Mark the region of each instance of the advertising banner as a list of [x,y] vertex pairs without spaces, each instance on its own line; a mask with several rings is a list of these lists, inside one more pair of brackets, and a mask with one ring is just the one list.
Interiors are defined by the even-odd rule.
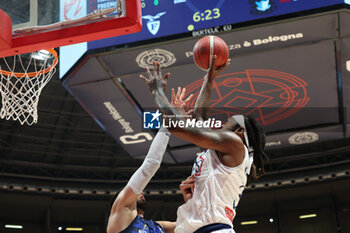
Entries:
[[[150,131],[146,132],[142,131],[142,122],[140,116],[132,105],[118,87],[112,79],[73,86],[70,88],[71,92],[76,98],[78,101],[103,129],[109,134],[133,157],[142,158],[146,155],[149,148],[154,137],[154,133]],[[170,163],[174,162],[173,158],[167,153],[164,156],[164,162]]]

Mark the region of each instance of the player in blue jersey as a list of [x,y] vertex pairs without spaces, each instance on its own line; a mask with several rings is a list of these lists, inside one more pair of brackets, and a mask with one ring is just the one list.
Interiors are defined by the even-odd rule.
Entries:
[[169,140],[170,134],[166,129],[160,129],[153,141],[141,167],[135,172],[121,192],[117,194],[115,199],[111,207],[107,228],[107,233],[120,233],[118,232],[127,233],[156,233],[173,232],[176,224],[175,222],[145,220],[143,217],[146,201],[142,193],[143,190],[156,172],[160,166],[161,162]]
[[[141,167],[134,173],[127,184],[120,193],[116,194],[111,206],[110,211],[107,228],[107,233],[129,233],[133,232],[140,233],[164,233],[162,232],[170,233],[174,232],[176,224],[175,222],[145,220],[143,217],[146,201],[142,193],[143,190],[156,172],[160,166],[163,156],[168,144],[170,133],[165,129],[161,128],[154,139]],[[187,181],[181,184],[181,191],[183,191],[185,202],[188,198],[188,195],[184,193],[185,188],[191,187],[191,181]],[[185,100],[180,102],[178,107],[173,101],[173,106],[181,111],[183,105],[191,100],[192,96],[191,96]],[[165,81],[162,86],[165,90],[166,83]]]

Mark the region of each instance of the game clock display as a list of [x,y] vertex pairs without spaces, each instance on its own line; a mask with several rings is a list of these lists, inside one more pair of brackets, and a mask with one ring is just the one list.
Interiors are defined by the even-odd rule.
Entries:
[[[246,22],[287,14],[304,11],[340,4],[344,4],[344,0],[324,0],[320,1],[300,0],[246,0],[242,1],[224,0],[141,0],[143,25],[143,29],[138,33],[118,37],[89,43],[88,48],[93,49],[129,43],[189,32],[193,32],[193,35],[201,35],[201,33],[194,33],[194,31],[210,28],[214,28],[214,32],[219,32],[232,29],[231,24]],[[89,5],[88,9],[101,9],[97,0],[94,6]],[[105,6],[107,2],[116,0],[102,0]],[[215,28],[219,26],[225,26],[221,28]]]
[[213,9],[208,9],[204,11],[204,13],[199,11],[194,13],[193,16],[193,20],[194,22],[198,22],[208,20],[216,19],[220,18],[221,14],[220,15],[220,10],[219,8],[215,8]]

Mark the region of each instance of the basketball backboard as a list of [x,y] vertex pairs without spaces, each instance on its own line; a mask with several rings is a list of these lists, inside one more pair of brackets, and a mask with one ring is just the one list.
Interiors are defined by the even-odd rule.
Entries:
[[[137,32],[141,29],[142,20],[141,17],[141,0],[0,0],[0,57],[2,57],[44,49],[52,48],[111,37]],[[32,27],[37,27],[33,31]],[[24,28],[28,28],[25,30],[20,30]],[[82,21],[77,19],[85,19]]]

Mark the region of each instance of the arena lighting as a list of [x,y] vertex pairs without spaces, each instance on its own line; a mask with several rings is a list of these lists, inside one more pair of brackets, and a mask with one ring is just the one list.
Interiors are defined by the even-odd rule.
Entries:
[[249,225],[256,224],[259,222],[255,220],[252,221],[245,221],[241,222],[241,225]]
[[65,230],[68,231],[83,231],[83,228],[79,227],[66,227]]
[[6,223],[5,228],[18,229],[23,229],[23,226],[21,225],[13,225],[7,224]]
[[316,214],[308,214],[306,215],[302,215],[298,217],[301,219],[310,218],[315,217],[318,215]]

